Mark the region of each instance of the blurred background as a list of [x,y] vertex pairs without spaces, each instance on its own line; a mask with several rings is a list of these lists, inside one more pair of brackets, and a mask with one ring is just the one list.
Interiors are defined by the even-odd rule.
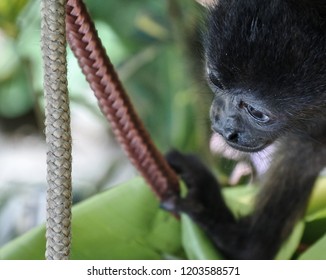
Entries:
[[[208,152],[209,132],[208,112],[211,96],[203,82],[203,68],[199,42],[199,27],[203,10],[195,1],[183,0],[163,0],[159,1],[145,0],[85,0],[103,43],[125,86],[137,110],[158,147],[164,153],[173,147],[186,152],[200,153],[203,159]],[[44,134],[43,82],[40,46],[40,0],[0,0],[0,246],[45,220],[46,170],[46,148]],[[107,188],[137,175],[112,135],[108,124],[98,108],[95,98],[83,76],[72,53],[68,49],[68,79],[71,102],[73,149],[73,186],[75,203]]]

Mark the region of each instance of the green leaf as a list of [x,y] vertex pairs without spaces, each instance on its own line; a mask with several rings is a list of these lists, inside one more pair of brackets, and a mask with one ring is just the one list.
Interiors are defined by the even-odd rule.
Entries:
[[220,253],[216,250],[212,243],[207,237],[203,231],[194,223],[192,221],[187,215],[181,215],[182,231],[182,243],[188,259],[197,260],[219,260],[224,259]]
[[301,260],[325,260],[326,258],[326,234],[320,239],[306,251],[298,258]]
[[325,208],[315,212],[313,212],[305,217],[305,219],[307,222],[311,222],[316,220],[325,219],[326,217],[326,206],[325,204]]
[[[72,235],[72,244],[71,259],[151,259],[182,258],[186,257],[190,259],[223,259],[222,255],[216,251],[214,247],[203,232],[186,216],[182,214],[180,223],[168,213],[160,210],[157,200],[142,179],[137,178],[93,197],[73,207]],[[0,259],[43,259],[45,248],[45,228],[41,226],[9,243],[0,249]],[[229,205],[235,213],[247,213],[252,206],[252,198],[257,189],[249,187],[241,187],[237,188],[225,188],[224,194]],[[301,239],[306,225],[301,221],[296,226],[292,234],[284,244],[278,254],[276,259],[288,259],[292,257]],[[326,259],[326,237],[324,236],[300,257],[300,259]],[[318,206],[313,209],[322,209],[315,212],[311,211],[310,219],[324,220],[325,215],[324,210]],[[311,205],[318,205],[312,200]],[[317,183],[317,191],[321,187]],[[182,187],[183,193],[186,188]]]
[[317,180],[307,209],[307,215],[310,215],[323,209],[325,209],[326,205],[326,176],[320,176]]
[[302,243],[308,245],[313,244],[323,236],[326,232],[326,218],[320,218],[323,216],[319,216],[318,213],[311,219],[307,220],[305,218],[305,229],[304,234],[302,239]]
[[17,260],[36,260],[45,258],[45,229],[42,225],[42,227],[38,227],[31,230],[25,234],[17,238],[0,248],[0,259]]
[[[161,259],[173,257],[179,258],[184,256],[181,245],[180,223],[170,214],[159,209],[158,202],[143,180],[137,178],[93,197],[73,207],[71,259]],[[45,227],[41,226],[14,240],[0,249],[0,259],[44,259],[45,245]]]
[[257,187],[248,185],[249,186],[245,186],[227,187],[222,189],[224,198],[225,198],[226,203],[236,217],[239,217],[247,215],[253,210],[253,206],[254,198],[257,193],[258,189]]
[[299,245],[304,231],[305,226],[304,222],[300,221],[295,227],[292,232],[292,233],[288,238],[283,244],[281,248],[276,257],[277,260],[286,260],[291,259]]

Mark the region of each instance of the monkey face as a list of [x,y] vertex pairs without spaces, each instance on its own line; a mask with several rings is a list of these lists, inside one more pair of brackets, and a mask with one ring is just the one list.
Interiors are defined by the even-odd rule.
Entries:
[[280,123],[276,121],[278,119],[269,111],[268,111],[261,101],[254,100],[251,96],[245,93],[237,92],[236,94],[228,92],[215,90],[215,96],[211,107],[210,114],[212,130],[222,136],[228,145],[235,149],[245,152],[257,152],[263,149],[272,143],[277,137]]

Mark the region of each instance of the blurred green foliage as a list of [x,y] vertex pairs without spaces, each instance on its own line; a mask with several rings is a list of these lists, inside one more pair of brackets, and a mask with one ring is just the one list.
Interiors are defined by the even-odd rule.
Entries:
[[8,34],[12,36],[16,35],[18,31],[18,27],[16,23],[17,18],[20,13],[25,6],[27,4],[28,0],[13,0],[9,1],[5,0],[0,2],[0,23],[1,29],[2,29]]
[[[158,146],[164,151],[174,147],[190,151],[200,150],[202,152],[207,146],[206,119],[208,115],[208,107],[203,110],[201,103],[203,95],[198,93],[199,89],[192,76],[195,71],[202,75],[202,66],[194,64],[188,55],[196,46],[191,44],[195,41],[200,10],[194,1],[171,0],[161,1],[140,0],[134,1],[127,0],[113,1],[87,0],[86,2],[106,49],[133,101],[137,110]],[[40,47],[40,20],[39,15],[40,5],[39,0],[21,1],[2,0],[0,6],[0,49],[0,117],[11,118],[17,118],[32,110],[42,122],[43,115],[38,113],[43,112],[42,65]],[[69,88],[73,105],[76,102],[99,112],[95,103],[95,99],[88,91],[88,86],[78,67],[75,59],[69,50],[68,54]]]

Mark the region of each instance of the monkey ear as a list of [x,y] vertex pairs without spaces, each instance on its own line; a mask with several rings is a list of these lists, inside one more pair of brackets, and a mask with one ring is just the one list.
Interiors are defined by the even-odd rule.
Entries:
[[197,2],[206,7],[210,7],[217,3],[218,0],[196,0]]

